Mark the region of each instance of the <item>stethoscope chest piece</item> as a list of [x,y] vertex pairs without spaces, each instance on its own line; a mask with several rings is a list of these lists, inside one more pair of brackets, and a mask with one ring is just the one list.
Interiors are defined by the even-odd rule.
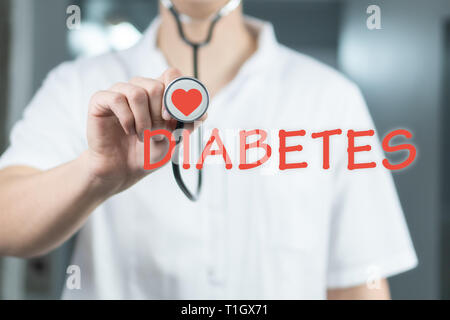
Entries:
[[200,119],[204,115],[208,108],[209,104],[209,95],[205,86],[197,79],[190,77],[181,77],[172,81],[166,88],[164,95],[164,105],[171,116],[178,121],[184,123],[190,123]]
[[[177,122],[176,129],[183,129],[185,123],[191,123],[201,118],[207,110],[209,105],[209,95],[207,89],[200,81],[195,78],[189,77],[181,77],[174,80],[166,86],[163,99],[165,107],[168,112]],[[196,201],[200,194],[202,182],[202,173],[200,169],[198,172],[198,181],[196,193],[190,191],[182,179],[180,168],[178,162],[181,138],[180,131],[176,137],[176,144],[172,158],[172,166],[175,179],[177,184],[189,200]],[[202,136],[201,132],[202,126],[198,127],[199,132],[198,137],[200,146],[202,141]]]
[[[219,20],[230,13],[240,5],[241,0],[230,0],[215,14],[209,18],[210,24],[208,34],[204,41],[196,43],[191,41],[185,36],[181,19],[191,21],[190,17],[180,14],[175,8],[171,0],[161,0],[162,5],[168,9],[173,15],[177,24],[179,34],[186,44],[191,45],[193,52],[193,74],[195,78],[185,77],[178,78],[171,82],[166,88],[163,99],[165,107],[171,116],[177,120],[176,129],[182,129],[185,123],[190,123],[200,119],[207,110],[209,103],[209,95],[205,86],[198,79],[198,54],[199,48],[206,45],[210,42],[213,32],[214,27]],[[187,187],[183,181],[178,161],[173,161],[178,158],[181,139],[178,139],[172,159],[172,167],[175,179],[178,185],[188,199],[194,201],[198,200],[200,194],[202,183],[202,171],[198,170],[198,181],[196,193],[191,192]],[[202,141],[201,126],[199,126],[199,146]]]

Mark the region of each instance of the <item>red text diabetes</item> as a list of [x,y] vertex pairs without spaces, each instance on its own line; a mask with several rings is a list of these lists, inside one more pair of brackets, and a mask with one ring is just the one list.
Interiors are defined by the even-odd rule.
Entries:
[[[262,165],[273,155],[273,151],[270,145],[266,142],[267,134],[266,130],[257,129],[248,131],[243,130],[239,132],[240,154],[238,168],[244,170],[255,168]],[[147,130],[144,135],[144,170],[153,170],[162,166],[169,161],[176,145],[175,138],[171,132],[163,129],[151,131]],[[409,139],[413,138],[411,132],[405,129],[397,129],[387,134],[382,141],[382,147],[385,152],[395,152],[403,150],[408,151],[408,155],[404,161],[396,164],[390,163],[388,159],[382,160],[382,165],[389,170],[399,170],[408,167],[414,160],[416,156],[416,149],[414,145],[409,143],[391,146],[390,141],[397,136],[403,136]],[[288,138],[307,135],[306,130],[290,131],[280,130],[278,135],[279,139],[279,146],[278,153],[280,170],[298,169],[307,168],[308,164],[306,161],[289,163],[286,160],[286,154],[292,152],[300,152],[303,148],[302,144],[288,145]],[[374,162],[355,163],[355,154],[359,152],[371,151],[371,145],[358,145],[357,140],[359,137],[374,136],[374,130],[360,131],[348,130],[346,134],[347,136],[347,148],[348,160],[347,167],[349,170],[374,168],[378,165]],[[226,169],[231,169],[233,165],[225,146],[220,136],[219,130],[215,128],[203,149],[202,153],[195,166],[198,169],[202,169],[205,159],[209,156],[222,156]],[[342,129],[335,129],[311,133],[311,138],[316,140],[323,145],[323,169],[326,170],[330,168],[330,146],[332,137],[343,134]],[[149,139],[158,135],[162,135],[169,140],[169,149],[166,155],[162,160],[155,163],[150,163],[151,144]],[[190,141],[190,135],[185,129],[182,134],[182,140],[184,152],[183,157],[183,169],[190,169],[189,151]],[[252,148],[261,148],[265,151],[264,156],[254,162],[248,163],[246,155],[248,150]],[[253,135],[257,135],[257,140],[251,143],[247,143],[247,138]],[[217,148],[211,148],[215,142]]]

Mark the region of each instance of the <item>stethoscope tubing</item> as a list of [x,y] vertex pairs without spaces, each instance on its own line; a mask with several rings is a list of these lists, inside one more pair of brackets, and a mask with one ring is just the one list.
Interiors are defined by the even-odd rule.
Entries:
[[[199,48],[204,46],[210,43],[215,26],[221,17],[232,11],[239,6],[241,0],[230,0],[211,20],[207,35],[204,41],[198,42],[192,42],[185,36],[181,16],[169,0],[161,0],[162,4],[171,12],[175,19],[179,34],[183,41],[193,49],[193,76],[197,82],[199,77],[198,70],[198,54]],[[198,174],[196,193],[192,193],[186,185],[183,180],[181,173],[180,165],[174,159],[179,160],[179,150],[182,136],[180,134],[180,138],[177,140],[172,159],[172,166],[173,172],[176,182],[180,189],[188,199],[194,202],[198,200],[202,189],[202,169],[199,169]],[[199,154],[201,157],[201,152],[200,147],[202,143],[203,129],[202,125],[198,126],[199,150]],[[176,130],[183,129],[185,124],[177,119]],[[209,100],[209,95],[207,93],[208,98]]]

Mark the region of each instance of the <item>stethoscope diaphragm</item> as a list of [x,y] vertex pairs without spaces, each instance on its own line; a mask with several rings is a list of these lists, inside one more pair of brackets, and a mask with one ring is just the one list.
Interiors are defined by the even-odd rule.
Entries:
[[165,89],[163,101],[166,109],[171,116],[178,121],[184,123],[190,123],[200,119],[204,115],[208,108],[209,104],[209,95],[205,86],[197,79],[190,77],[179,77],[171,82]]

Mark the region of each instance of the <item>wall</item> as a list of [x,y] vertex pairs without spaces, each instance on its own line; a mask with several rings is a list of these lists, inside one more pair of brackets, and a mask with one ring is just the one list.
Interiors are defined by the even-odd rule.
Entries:
[[450,196],[450,167],[447,165],[450,161],[450,126],[448,125],[450,122],[450,41],[450,16],[448,16],[446,20],[445,45],[445,61],[444,72],[445,74],[443,86],[443,114],[441,122],[443,128],[442,133],[443,134],[442,149],[444,153],[441,165],[443,173],[442,178],[443,176],[441,195],[443,199],[442,216],[443,222],[441,228],[442,232],[441,239],[442,244],[441,251],[442,257],[441,272],[443,285],[442,288],[443,299],[450,300]]
[[[343,7],[341,33],[339,44],[339,66],[361,86],[380,134],[386,133],[390,130],[399,127],[411,129],[414,135],[414,141],[418,148],[418,157],[413,168],[394,174],[395,180],[419,258],[419,267],[412,271],[394,278],[391,282],[394,298],[438,298],[440,294],[440,275],[441,175],[441,120],[443,53],[444,17],[450,15],[450,2],[443,0],[408,0],[382,1],[348,0]],[[369,31],[366,26],[366,8],[372,4],[377,4],[381,7],[382,17],[382,30]]]
[[274,1],[248,0],[244,2],[244,11],[246,14],[270,21],[274,26],[276,35],[279,42],[303,53],[310,55],[323,62],[333,67],[337,67],[337,51],[340,22],[340,3],[337,1],[308,1],[278,0]]
[[[34,93],[41,84],[48,71],[61,62],[69,58],[66,42],[66,10],[69,0],[13,0],[11,4],[11,35],[9,79],[9,93],[7,119],[6,124],[2,129],[2,135],[9,132],[15,122],[21,117],[23,109],[28,103]],[[2,266],[0,276],[0,298],[18,299],[23,298],[53,298],[59,296],[60,288],[64,275],[67,255],[64,247],[43,258],[26,261],[21,259],[5,258],[1,261]]]
[[[5,119],[7,111],[7,96],[9,84],[8,79],[9,56],[10,54],[9,50],[10,40],[10,18],[9,20],[10,5],[9,0],[0,2],[0,16],[8,18],[0,20],[0,43],[2,43],[2,46],[0,46],[0,127],[3,127],[5,124]],[[4,150],[3,149],[6,143],[6,135],[2,132],[0,135],[0,150]]]

